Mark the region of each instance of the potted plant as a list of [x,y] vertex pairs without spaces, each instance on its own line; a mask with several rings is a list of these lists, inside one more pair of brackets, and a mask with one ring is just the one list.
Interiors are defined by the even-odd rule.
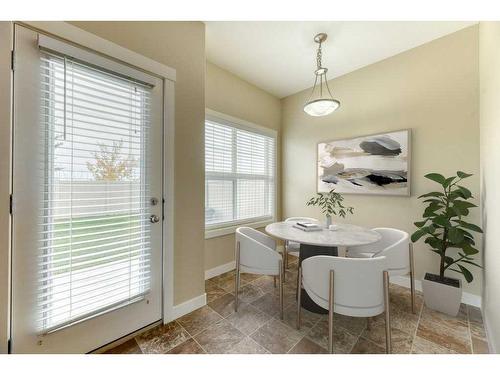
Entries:
[[318,193],[307,201],[307,206],[316,206],[320,207],[322,212],[326,217],[326,228],[329,228],[332,223],[332,215],[337,215],[344,218],[349,214],[353,214],[354,207],[345,207],[342,202],[343,202],[344,198],[340,193],[336,193],[333,189],[326,193]]
[[455,316],[458,314],[462,295],[461,280],[445,276],[448,271],[460,273],[468,283],[472,282],[473,276],[469,270],[469,266],[482,267],[473,261],[478,251],[475,247],[475,243],[472,232],[482,233],[482,229],[476,225],[465,221],[470,209],[477,206],[467,200],[473,199],[471,192],[460,184],[462,180],[473,175],[458,171],[456,176],[446,177],[437,173],[431,173],[424,176],[439,184],[442,191],[436,191],[421,195],[427,205],[423,214],[423,220],[414,223],[418,229],[410,236],[413,243],[424,237],[424,242],[430,246],[432,251],[438,255],[440,260],[439,269],[439,275],[426,273],[422,284],[425,304],[430,308]]

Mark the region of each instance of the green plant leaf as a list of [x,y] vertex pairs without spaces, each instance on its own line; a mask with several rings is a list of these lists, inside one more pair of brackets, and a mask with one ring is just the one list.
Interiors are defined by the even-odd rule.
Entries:
[[450,227],[451,225],[448,218],[446,216],[441,215],[434,217],[432,220],[433,223],[444,227]]
[[455,176],[451,176],[453,177],[446,178],[443,184],[443,187],[447,187],[454,181],[456,177]]
[[457,171],[457,176],[462,179],[464,178],[468,178],[469,177],[473,175],[471,174],[469,174],[461,171]]
[[432,197],[443,197],[444,195],[443,193],[439,192],[429,192],[431,193],[427,193],[419,196],[418,198],[421,199],[419,198]]
[[412,242],[416,242],[417,241],[423,236],[426,234],[427,234],[426,228],[424,227],[414,232],[411,237]]
[[464,241],[464,235],[458,228],[454,227],[453,227],[449,229],[448,233],[448,237],[451,242],[455,244],[459,244],[463,242],[461,241]]
[[458,265],[459,269],[460,267],[461,272],[464,276],[466,280],[468,283],[472,282],[473,278],[473,276],[471,272],[466,268],[463,266],[459,264]]
[[468,199],[472,197],[472,193],[466,188],[462,186],[456,185],[457,189],[463,194],[463,198],[466,199]]
[[468,243],[465,241],[464,240],[461,247],[465,254],[468,255],[468,256],[477,254],[480,251],[473,247]]
[[419,228],[423,227],[427,222],[428,221],[427,219],[419,222],[414,222],[414,225]]
[[453,203],[455,206],[458,205],[461,207],[466,208],[473,208],[478,206],[470,202],[462,200],[455,200]]
[[444,176],[440,174],[436,173],[428,173],[430,174],[426,174],[424,177],[436,182],[444,186],[446,180]]
[[463,227],[476,232],[483,233],[482,229],[478,226],[474,224],[465,222],[466,221],[461,220],[457,220],[458,223]]
[[461,262],[462,262],[473,265],[479,268],[482,268],[482,266],[476,263],[469,260],[461,260]]

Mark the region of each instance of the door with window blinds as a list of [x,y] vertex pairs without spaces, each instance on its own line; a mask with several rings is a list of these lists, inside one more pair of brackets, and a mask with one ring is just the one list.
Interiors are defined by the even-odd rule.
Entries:
[[161,319],[162,163],[162,80],[74,46],[40,35],[26,28],[15,26],[14,113],[13,217],[12,284],[12,351],[16,353],[85,353]]

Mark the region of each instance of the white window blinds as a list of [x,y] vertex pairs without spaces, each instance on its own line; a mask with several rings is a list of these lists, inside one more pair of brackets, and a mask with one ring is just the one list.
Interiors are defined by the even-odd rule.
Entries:
[[266,132],[233,126],[229,124],[212,121],[205,121],[205,220],[207,229],[236,225],[240,223],[260,221],[274,218],[275,208],[275,165],[276,143],[275,137]]
[[137,300],[149,292],[150,284],[150,258],[149,187],[148,183],[149,167],[148,141],[150,124],[150,93],[151,87],[71,59],[43,51],[40,62],[41,112],[40,123],[44,130],[43,153],[40,157],[40,183],[44,186],[39,221],[39,269],[37,299],[38,311],[38,325],[41,332],[47,332]]

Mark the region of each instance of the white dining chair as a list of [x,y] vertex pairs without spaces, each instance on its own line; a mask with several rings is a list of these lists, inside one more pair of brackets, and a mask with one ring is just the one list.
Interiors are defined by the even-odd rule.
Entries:
[[[300,249],[300,243],[295,242],[291,241],[285,241],[284,251],[283,254],[285,265],[285,266],[288,270],[288,254],[291,253],[296,253],[298,258]],[[320,222],[316,219],[308,217],[292,217],[285,219],[285,223],[286,222],[294,224],[301,221],[309,222],[313,223],[317,223]]]
[[415,278],[414,267],[413,246],[409,239],[409,234],[401,230],[392,228],[374,228],[373,230],[378,232],[382,238],[377,242],[372,244],[353,247],[348,248],[347,255],[350,258],[372,258],[382,256],[387,258],[389,276],[402,276],[410,274],[411,304],[412,313],[415,313]]
[[283,276],[284,272],[282,255],[276,250],[276,243],[274,239],[259,231],[249,227],[240,227],[236,229],[236,252],[235,256],[236,262],[235,289],[235,298],[234,307],[236,312],[238,308],[238,295],[240,283],[240,273],[246,273],[267,275],[279,277],[279,291],[280,319],[283,320]]
[[299,273],[299,282],[297,312],[297,329],[300,329],[301,321],[301,289],[303,288],[312,300],[321,307],[328,310],[329,335],[328,346],[329,352],[333,354],[334,313],[354,317],[373,317],[385,312],[386,353],[392,353],[390,322],[389,293],[389,276],[385,257],[355,259],[330,256],[315,256],[303,260]]

